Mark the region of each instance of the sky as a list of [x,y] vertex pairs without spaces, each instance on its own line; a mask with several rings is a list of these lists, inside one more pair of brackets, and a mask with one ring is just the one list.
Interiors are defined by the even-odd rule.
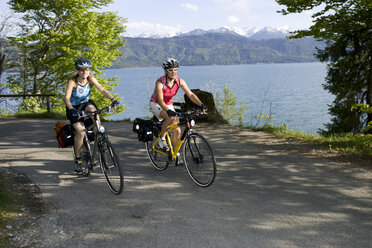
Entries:
[[[170,34],[176,34],[182,32],[188,32],[198,28],[206,30],[215,29],[222,27],[233,27],[241,29],[249,27],[264,28],[264,27],[285,28],[294,30],[299,29],[306,29],[312,25],[311,12],[296,14],[292,14],[284,16],[276,12],[282,8],[273,0],[175,0],[171,1],[167,0],[114,0],[114,3],[103,9],[103,11],[114,11],[120,16],[127,19],[127,30],[126,34],[135,36],[145,34],[157,35]],[[0,15],[9,12],[6,2],[9,0],[0,0]]]

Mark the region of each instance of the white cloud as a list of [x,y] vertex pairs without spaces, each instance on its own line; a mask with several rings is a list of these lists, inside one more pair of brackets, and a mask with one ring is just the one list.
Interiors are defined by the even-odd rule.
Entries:
[[235,16],[229,16],[228,18],[228,22],[231,23],[238,23],[239,22],[239,18]]
[[231,13],[240,14],[250,12],[251,9],[256,6],[262,4],[262,0],[213,0],[215,1],[223,4],[224,6],[225,4],[224,9]]
[[155,35],[164,36],[173,36],[181,32],[183,27],[179,26],[169,26],[165,25],[148,23],[143,21],[142,22],[138,22],[134,23],[135,22],[129,23],[127,25],[127,34],[129,35],[133,35],[138,36],[138,35],[146,37]]
[[195,5],[188,3],[182,3],[181,5],[182,7],[193,11],[197,11],[198,10],[198,6],[196,5]]

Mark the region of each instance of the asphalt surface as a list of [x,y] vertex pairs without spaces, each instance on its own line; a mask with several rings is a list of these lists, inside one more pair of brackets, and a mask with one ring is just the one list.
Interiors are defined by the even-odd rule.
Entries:
[[130,122],[103,123],[124,167],[125,183],[123,194],[117,196],[112,194],[107,187],[102,175],[98,169],[88,178],[73,173],[72,148],[59,149],[52,129],[56,120],[20,119],[0,119],[0,166],[7,167],[25,174],[40,188],[43,198],[49,209],[47,213],[36,220],[39,247],[83,248],[122,247],[291,247],[372,247],[372,170],[364,167],[312,157],[307,157],[278,143],[270,142],[271,136],[263,133],[246,131],[224,125],[205,125],[197,130],[209,140],[217,160],[217,176],[213,185],[207,188],[199,188],[189,177],[184,167],[171,166],[163,172],[156,171],[149,162],[143,144],[137,141]]

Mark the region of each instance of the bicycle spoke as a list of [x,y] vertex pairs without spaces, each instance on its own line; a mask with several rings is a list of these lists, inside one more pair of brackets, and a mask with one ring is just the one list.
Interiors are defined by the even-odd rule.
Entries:
[[82,161],[82,168],[83,170],[82,175],[87,176],[91,175],[90,174],[91,169],[92,170],[90,152],[90,143],[86,140],[84,138],[83,144],[81,150],[81,156],[80,154]]
[[123,174],[121,166],[120,166],[118,158],[110,142],[106,140],[100,141],[99,148],[99,156],[101,164],[102,171],[106,180],[107,184],[111,191],[115,194],[120,194],[123,189]]
[[[165,155],[157,152],[152,148],[153,146],[153,141],[147,141],[145,144],[147,153],[150,160],[152,164],[157,170],[161,171],[165,170],[168,166],[169,165],[169,161],[168,156]],[[156,140],[154,137],[154,141]]]
[[204,137],[196,133],[192,133],[189,137],[184,146],[183,154],[184,154],[185,165],[188,172],[193,181],[198,185],[204,187],[210,186],[213,182],[215,178],[216,174],[216,163],[214,157],[213,152],[210,146]]

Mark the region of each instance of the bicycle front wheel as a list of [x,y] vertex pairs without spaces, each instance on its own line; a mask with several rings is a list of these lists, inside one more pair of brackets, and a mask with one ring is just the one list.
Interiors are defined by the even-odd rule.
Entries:
[[202,187],[207,187],[211,185],[214,181],[216,176],[216,162],[214,157],[213,152],[208,142],[204,137],[197,133],[190,134],[185,142],[183,149],[183,157],[187,171],[190,176],[194,182],[198,185]]
[[98,146],[99,152],[99,158],[101,166],[102,172],[106,181],[108,186],[113,193],[117,195],[122,193],[124,185],[124,178],[122,168],[119,163],[119,160],[109,140],[105,139],[100,141]]
[[80,155],[82,160],[82,166],[83,172],[82,170],[82,175],[87,176],[89,176],[92,169],[91,149],[91,146],[87,138],[85,137],[84,136],[83,144],[82,146]]
[[[145,143],[146,149],[149,159],[154,167],[158,170],[161,171],[165,170],[168,166],[169,165],[169,161],[168,156],[165,155],[161,153],[154,151],[153,146],[153,141],[148,141],[146,142]],[[154,139],[155,141],[155,136]]]

